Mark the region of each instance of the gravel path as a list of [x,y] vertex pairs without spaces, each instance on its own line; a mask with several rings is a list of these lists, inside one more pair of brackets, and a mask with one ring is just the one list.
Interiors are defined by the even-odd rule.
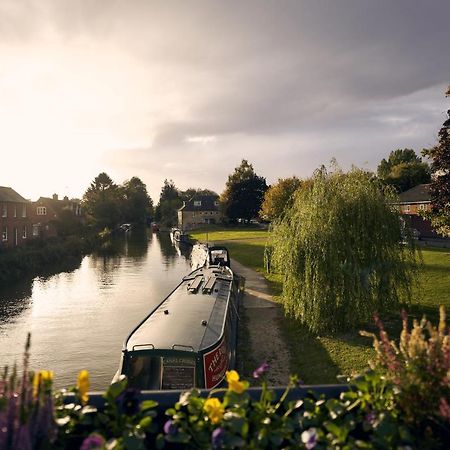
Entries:
[[231,263],[232,270],[245,278],[245,292],[242,303],[247,319],[248,330],[253,360],[261,363],[265,361],[270,365],[270,369],[267,375],[267,380],[270,385],[287,385],[289,381],[289,353],[281,332],[279,326],[283,313],[280,305],[274,301],[269,288],[265,279],[262,275],[255,271],[244,266],[232,258]]

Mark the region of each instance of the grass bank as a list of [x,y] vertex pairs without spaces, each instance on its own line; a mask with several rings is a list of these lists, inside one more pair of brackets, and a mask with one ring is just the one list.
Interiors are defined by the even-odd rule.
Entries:
[[[291,351],[291,371],[298,374],[305,383],[334,383],[338,375],[349,375],[365,368],[369,359],[373,356],[372,341],[368,338],[359,336],[358,331],[344,333],[313,335],[291,318],[285,317],[282,324],[282,330]],[[427,248],[422,250],[423,265],[420,271],[420,289],[416,292],[414,301],[407,310],[411,316],[421,318],[424,314],[436,323],[438,318],[438,306],[443,303],[450,312],[450,250],[444,249]],[[264,274],[264,249],[268,231],[254,228],[228,228],[212,227],[207,229],[197,231],[191,235],[194,239],[205,241],[207,232],[209,242],[226,242],[232,257],[241,263],[263,274],[268,280],[275,296],[280,296],[282,291],[281,276]],[[387,329],[396,337],[401,325],[399,314],[383,318]],[[365,328],[374,331],[373,326],[369,325]]]

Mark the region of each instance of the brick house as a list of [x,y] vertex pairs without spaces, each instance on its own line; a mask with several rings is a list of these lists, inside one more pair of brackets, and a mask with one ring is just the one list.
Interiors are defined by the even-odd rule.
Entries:
[[37,201],[32,204],[33,237],[41,237],[45,238],[57,236],[60,229],[61,221],[65,219],[81,223],[83,219],[83,214],[80,201],[75,199],[70,200],[66,195],[62,200],[57,199],[59,195],[55,194],[51,197],[40,197]]
[[189,201],[183,202],[183,206],[178,211],[178,226],[182,231],[191,230],[208,224],[212,224],[221,222],[223,217],[219,207],[219,196],[215,195],[194,195]]
[[10,187],[0,187],[0,248],[10,248],[23,245],[31,236],[31,220],[30,216],[31,202],[25,199]]
[[434,238],[439,237],[434,231],[429,221],[423,218],[420,214],[431,210],[430,184],[421,184],[399,194],[399,201],[398,205],[400,213],[408,219],[408,222],[412,228],[418,230],[420,234],[420,237],[427,238]]

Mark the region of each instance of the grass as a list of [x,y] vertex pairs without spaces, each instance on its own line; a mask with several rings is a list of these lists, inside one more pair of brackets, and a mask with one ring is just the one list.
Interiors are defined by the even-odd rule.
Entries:
[[[291,318],[285,317],[281,327],[286,342],[290,349],[291,357],[291,372],[297,374],[306,383],[334,383],[339,375],[345,376],[363,370],[374,354],[371,339],[359,335],[357,330],[345,333],[313,335]],[[450,312],[450,249],[422,248],[423,264],[419,276],[420,288],[416,293],[414,302],[406,309],[410,316],[420,319],[424,314],[436,324],[439,316],[439,305],[443,304]],[[280,297],[282,292],[282,278],[278,275],[264,273],[264,248],[267,236],[267,230],[242,227],[236,228],[216,228],[208,228],[209,241],[225,242],[232,257],[246,266],[264,274],[270,284],[275,297]],[[398,337],[401,326],[400,314],[383,317],[386,328],[392,338]],[[205,229],[191,235],[194,239],[205,241]],[[376,332],[373,325],[369,324],[365,329]],[[241,344],[246,341],[244,335]]]

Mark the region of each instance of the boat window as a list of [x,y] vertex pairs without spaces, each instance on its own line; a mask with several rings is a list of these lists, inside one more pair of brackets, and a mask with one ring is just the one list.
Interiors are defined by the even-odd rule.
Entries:
[[132,355],[129,356],[128,365],[128,372],[127,374],[130,387],[138,388],[144,390],[157,390],[161,388],[161,357],[153,357],[149,355]]

